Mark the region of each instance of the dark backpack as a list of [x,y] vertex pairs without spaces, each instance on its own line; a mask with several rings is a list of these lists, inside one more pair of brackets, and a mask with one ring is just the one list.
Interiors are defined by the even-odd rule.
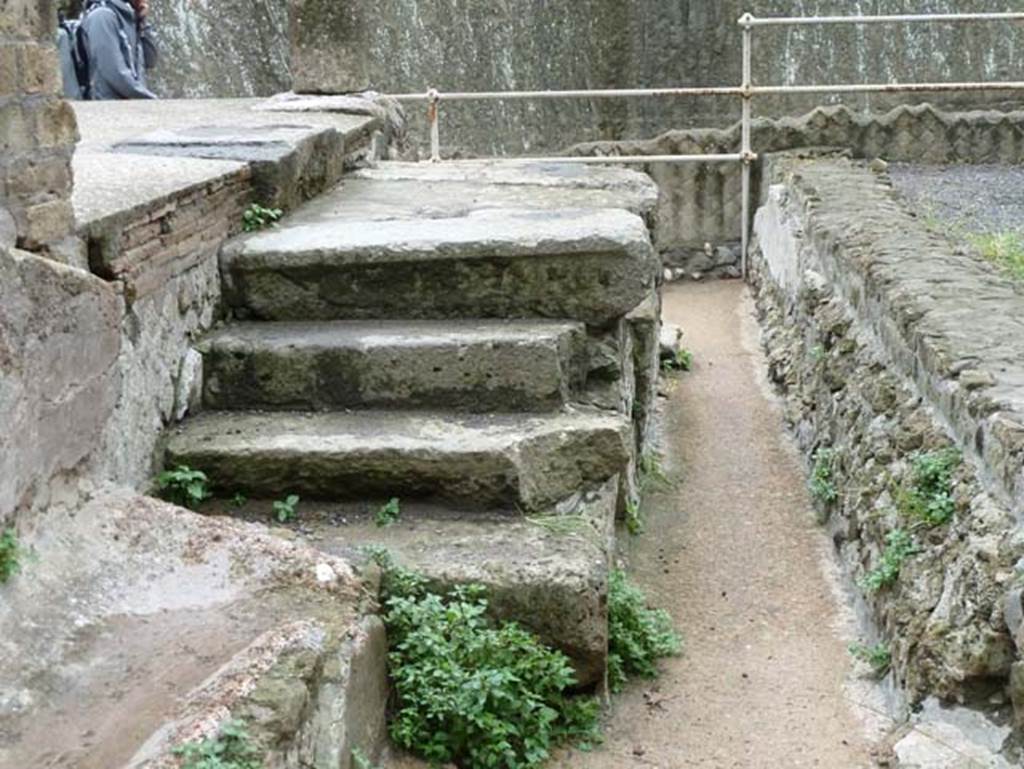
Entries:
[[91,98],[91,68],[89,58],[87,38],[82,23],[92,10],[107,5],[106,0],[88,0],[79,19],[68,19],[62,14],[58,14],[58,50],[64,82],[64,89],[66,98],[87,100]]
[[81,25],[81,19],[67,19],[61,14],[58,21],[58,49],[65,96],[72,99],[87,99],[88,95],[90,77],[87,50]]

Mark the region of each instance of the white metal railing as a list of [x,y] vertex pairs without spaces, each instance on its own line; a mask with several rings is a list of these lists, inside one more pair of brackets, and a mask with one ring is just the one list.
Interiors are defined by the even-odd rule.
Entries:
[[742,164],[741,271],[746,279],[750,233],[752,164],[759,158],[752,148],[752,108],[754,97],[781,94],[920,93],[987,91],[1024,91],[1024,81],[928,83],[884,83],[809,85],[754,85],[752,59],[754,30],[763,27],[942,23],[954,24],[978,22],[1024,22],[1024,12],[999,13],[925,14],[860,16],[787,17],[758,18],[747,12],[738,22],[742,30],[742,81],[739,87],[697,87],[625,89],[504,91],[478,92],[442,92],[433,88],[424,93],[393,94],[389,96],[401,102],[427,102],[431,138],[431,162],[441,162],[440,141],[440,106],[442,102],[571,99],[637,98],[696,96],[735,96],[742,100],[740,152],[736,153],[703,154],[539,157],[504,158],[503,162],[523,163],[554,162],[589,164],[620,164],[738,162]]

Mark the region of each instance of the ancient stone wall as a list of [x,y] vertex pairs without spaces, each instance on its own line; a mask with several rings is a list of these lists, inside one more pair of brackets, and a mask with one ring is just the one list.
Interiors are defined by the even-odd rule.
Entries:
[[52,260],[73,251],[70,159],[77,136],[74,114],[59,95],[56,53],[52,41],[52,3],[35,0],[9,0],[0,7],[0,529],[32,510],[77,494],[79,477],[92,466],[102,427],[113,412],[120,378],[115,363],[120,347],[121,300],[110,286],[88,273]]
[[[1020,591],[1024,560],[1024,404],[1019,393],[1024,374],[1023,296],[988,264],[956,250],[947,240],[931,232],[897,200],[886,177],[845,159],[815,160],[776,158],[765,168],[770,184],[757,216],[753,276],[773,380],[786,394],[788,419],[820,482],[818,500],[846,573],[857,586],[859,604],[893,654],[894,682],[915,702],[932,693],[946,700],[994,710],[1011,694],[1019,725],[1024,725],[1024,638]],[[957,452],[943,515],[913,506],[921,459],[951,449]]]
[[[860,114],[844,106],[818,108],[804,116],[754,121],[751,145],[761,154],[803,147],[842,147],[858,158],[883,158],[888,161],[946,164],[955,163],[1018,163],[1024,155],[1024,112],[944,112],[927,105],[899,107],[883,114]],[[738,163],[698,163],[694,164],[652,164],[643,167],[657,182],[661,195],[655,215],[655,243],[668,265],[687,275],[737,275],[741,214],[741,169]],[[587,143],[573,148],[574,153],[590,155],[735,153],[740,147],[740,127],[735,125],[728,129],[672,130],[652,140]],[[756,197],[760,178],[760,166],[755,166],[753,182]]]
[[14,245],[31,250],[39,250],[66,237],[71,232],[73,217],[70,200],[72,180],[70,159],[77,136],[74,114],[61,98],[56,52],[53,44],[55,9],[52,2],[35,0],[7,0],[0,9],[0,245]]

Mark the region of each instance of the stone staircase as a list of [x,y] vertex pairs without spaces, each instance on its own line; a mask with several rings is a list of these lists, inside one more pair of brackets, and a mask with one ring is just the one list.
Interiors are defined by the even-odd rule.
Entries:
[[[166,465],[183,464],[206,471],[226,497],[239,491],[253,498],[303,497],[302,529],[322,550],[357,558],[360,544],[386,544],[402,560],[444,584],[473,580],[491,586],[497,613],[520,620],[572,656],[584,684],[601,679],[606,652],[606,583],[616,515],[634,494],[636,458],[647,438],[657,364],[658,263],[644,220],[657,196],[647,177],[623,170],[563,166],[417,165],[394,163],[356,173],[333,192],[296,211],[280,228],[239,239],[224,249],[221,268],[234,321],[202,341],[205,411],[190,418],[166,440]],[[402,499],[402,520],[385,530],[367,523],[370,512],[391,496]]]

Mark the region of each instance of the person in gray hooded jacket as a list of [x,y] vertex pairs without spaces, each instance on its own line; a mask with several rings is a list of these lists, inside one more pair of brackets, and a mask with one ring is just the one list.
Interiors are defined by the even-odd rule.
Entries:
[[120,99],[153,99],[158,98],[146,85],[146,70],[156,64],[157,50],[147,20],[148,0],[96,0],[88,7],[81,23],[85,37],[89,67],[89,98],[95,100]]

